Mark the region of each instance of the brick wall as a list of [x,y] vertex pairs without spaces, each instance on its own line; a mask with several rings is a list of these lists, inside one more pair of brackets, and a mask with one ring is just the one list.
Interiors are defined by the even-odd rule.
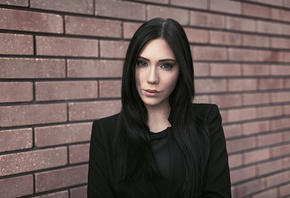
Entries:
[[0,193],[0,197],[14,197],[18,196],[72,198],[85,197],[88,165],[88,154],[91,124],[93,120],[116,113],[120,110],[120,87],[122,64],[127,45],[133,33],[142,22],[157,16],[175,18],[184,26],[189,38],[195,63],[197,96],[195,102],[208,102],[218,104],[221,110],[227,142],[231,172],[233,197],[290,197],[290,187],[290,0],[250,0],[246,1],[220,0],[142,0],[138,1],[116,0],[0,0]]

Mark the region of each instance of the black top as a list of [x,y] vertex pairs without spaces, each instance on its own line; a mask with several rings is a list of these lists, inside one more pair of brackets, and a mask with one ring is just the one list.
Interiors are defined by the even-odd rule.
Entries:
[[[113,147],[113,140],[115,136],[119,114],[113,116],[94,121],[92,131],[90,150],[88,181],[88,197],[107,198],[181,198],[180,191],[185,176],[183,171],[184,167],[181,153],[174,141],[168,135],[171,131],[171,127],[159,133],[151,133],[151,142],[152,148],[160,174],[163,176],[163,180],[157,182],[145,181],[130,183],[120,186],[118,182],[118,178],[116,174],[116,166],[114,166],[112,157]],[[221,117],[217,106],[208,104],[193,104],[198,115],[206,124],[206,128],[210,136],[210,151],[206,166],[204,190],[201,197],[206,198],[220,197],[231,198],[231,192],[229,170],[225,139],[221,123]]]

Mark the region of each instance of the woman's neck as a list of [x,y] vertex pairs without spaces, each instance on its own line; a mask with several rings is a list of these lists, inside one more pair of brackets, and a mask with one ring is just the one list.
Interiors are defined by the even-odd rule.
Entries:
[[169,103],[168,105],[161,107],[150,107],[152,106],[146,107],[148,112],[148,119],[147,124],[151,132],[158,132],[162,131],[171,126],[170,121],[169,123],[168,119],[171,109]]

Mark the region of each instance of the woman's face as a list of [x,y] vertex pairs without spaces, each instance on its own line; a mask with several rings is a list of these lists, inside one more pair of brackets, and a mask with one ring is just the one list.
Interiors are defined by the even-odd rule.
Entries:
[[139,94],[146,107],[159,107],[168,106],[169,102],[169,97],[174,89],[176,85],[178,79],[179,73],[179,66],[177,62],[173,52],[170,47],[164,39],[156,39],[148,42],[141,51],[137,60],[135,77],[136,79],[136,86]]

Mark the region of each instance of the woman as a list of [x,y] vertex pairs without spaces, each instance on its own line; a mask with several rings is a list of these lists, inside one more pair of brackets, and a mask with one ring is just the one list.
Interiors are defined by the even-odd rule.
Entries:
[[122,109],[120,114],[94,121],[92,131],[88,179],[88,197],[115,198],[164,198],[223,197],[231,197],[229,171],[225,140],[221,123],[221,118],[217,105],[203,104],[191,104],[195,94],[191,51],[186,35],[180,24],[171,19],[156,18],[144,23],[135,33],[129,45],[124,62],[122,85]]

